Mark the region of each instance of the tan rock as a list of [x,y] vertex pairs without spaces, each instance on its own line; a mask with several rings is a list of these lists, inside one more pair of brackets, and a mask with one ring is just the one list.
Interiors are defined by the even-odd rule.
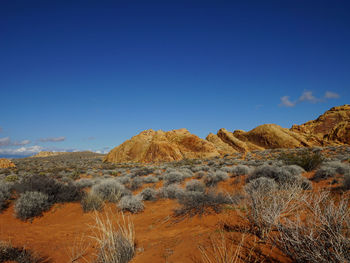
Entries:
[[11,161],[5,158],[0,158],[0,168],[14,168],[16,167],[14,163]]
[[207,158],[215,157],[220,155],[214,144],[205,140],[201,139],[197,136],[192,134],[186,129],[182,129],[165,132],[160,130],[155,131],[151,129],[142,132],[121,144],[113,149],[105,156],[104,161],[117,163],[132,162],[149,163],[153,162],[176,161],[184,159]]
[[236,150],[228,144],[223,141],[216,135],[212,133],[210,133],[206,138],[206,140],[214,144],[220,154],[223,155],[229,154],[230,155],[234,153],[237,153],[237,150]]
[[[291,131],[303,134],[320,142],[324,145],[329,144],[332,140],[336,140],[343,143],[349,141],[349,137],[346,130],[348,126],[346,123],[350,121],[350,105],[345,105],[332,108],[321,115],[315,120],[309,121],[301,125],[292,125]],[[329,141],[330,142],[325,142],[325,139]]]

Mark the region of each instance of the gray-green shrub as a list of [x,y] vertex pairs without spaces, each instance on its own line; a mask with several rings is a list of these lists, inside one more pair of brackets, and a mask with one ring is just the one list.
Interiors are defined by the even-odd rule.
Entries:
[[129,195],[127,196],[122,197],[118,204],[118,207],[123,211],[128,211],[132,213],[136,213],[141,212],[144,210],[144,205],[140,197],[136,196]]
[[25,192],[16,200],[15,205],[15,212],[17,217],[22,220],[25,220],[33,217],[42,215],[42,212],[47,210],[50,208],[50,204],[48,196],[46,194],[39,192]]

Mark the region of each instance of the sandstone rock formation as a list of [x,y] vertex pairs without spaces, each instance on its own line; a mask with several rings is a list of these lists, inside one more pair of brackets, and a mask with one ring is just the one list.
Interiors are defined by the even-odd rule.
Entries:
[[211,142],[201,139],[195,135],[191,134],[187,129],[182,129],[165,132],[160,130],[156,131],[151,129],[142,132],[121,144],[113,149],[105,156],[104,161],[109,162],[123,163],[126,162],[135,162],[148,163],[152,162],[175,161],[184,159],[209,158],[221,155],[216,148]]
[[301,125],[293,125],[290,130],[301,134],[308,138],[310,140],[318,141],[321,145],[325,145],[335,143],[343,143],[350,144],[350,105],[347,104],[342,106],[334,107],[324,113],[315,120],[309,121]]
[[0,168],[12,168],[16,167],[14,163],[13,162],[9,160],[4,158],[0,158]]
[[247,132],[240,130],[230,132],[225,129],[221,129],[215,134],[210,133],[205,140],[201,139],[195,135],[191,134],[185,129],[175,130],[167,132],[149,130],[142,132],[114,149],[103,159],[108,162],[146,162],[144,163],[167,161],[174,161],[186,158],[208,158],[217,156],[230,155],[240,152],[245,153],[250,151],[279,148],[288,148],[350,144],[350,105],[343,105],[329,110],[315,120],[307,122],[301,125],[293,125],[291,129],[284,128],[275,124],[267,124],[261,125]]

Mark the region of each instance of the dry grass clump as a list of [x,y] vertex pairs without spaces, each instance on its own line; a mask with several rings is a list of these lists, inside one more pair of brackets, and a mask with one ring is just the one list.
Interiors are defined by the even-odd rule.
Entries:
[[94,234],[91,238],[96,241],[98,245],[97,256],[96,263],[126,263],[130,261],[135,254],[135,236],[134,227],[133,223],[129,217],[125,217],[124,214],[120,214],[121,220],[117,220],[115,215],[108,211],[102,215],[95,213],[95,225],[92,227]]
[[103,199],[99,196],[91,192],[85,195],[84,196],[81,201],[81,205],[83,209],[84,212],[95,211],[93,210],[101,211],[101,210],[103,207]]
[[245,237],[243,234],[241,241],[236,245],[224,235],[221,231],[218,236],[210,236],[209,245],[205,246],[206,245],[200,245],[198,246],[201,256],[201,262],[206,263],[231,263],[242,262],[240,253],[241,255],[242,246],[244,242]]

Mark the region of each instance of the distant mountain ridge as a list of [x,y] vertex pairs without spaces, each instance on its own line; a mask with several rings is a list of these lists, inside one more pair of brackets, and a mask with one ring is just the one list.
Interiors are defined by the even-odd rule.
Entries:
[[350,105],[344,105],[342,106],[334,107],[327,111],[316,119],[300,125],[293,125],[291,129],[284,128],[275,124],[263,124],[247,132],[240,130],[230,132],[223,128],[218,131],[217,134],[210,133],[205,140],[197,136],[192,134],[186,129],[182,129],[165,132],[163,131],[146,130],[126,141],[113,149],[105,156],[104,161],[117,163],[132,162],[150,163],[155,162],[174,161],[183,159],[206,158],[233,154],[239,152],[245,153],[250,151],[279,148],[289,148],[336,145],[350,144]]

